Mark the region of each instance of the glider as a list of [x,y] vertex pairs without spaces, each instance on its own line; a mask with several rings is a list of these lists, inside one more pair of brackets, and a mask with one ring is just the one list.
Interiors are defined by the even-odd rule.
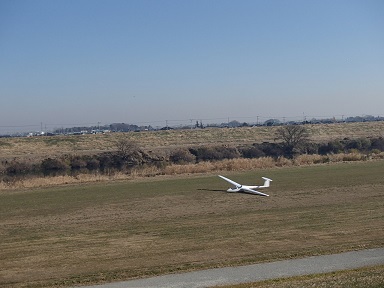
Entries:
[[241,192],[253,194],[263,196],[268,196],[270,195],[254,190],[255,189],[262,188],[266,188],[270,186],[271,179],[265,177],[261,177],[264,179],[264,185],[258,186],[253,186],[243,185],[236,182],[223,176],[219,175],[218,174],[219,177],[235,186],[235,188],[230,188],[226,191],[229,192]]

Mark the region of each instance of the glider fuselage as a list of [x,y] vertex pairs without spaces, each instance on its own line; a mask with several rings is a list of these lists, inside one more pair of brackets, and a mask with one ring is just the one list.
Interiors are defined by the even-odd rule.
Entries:
[[262,188],[266,188],[270,186],[271,179],[265,177],[261,177],[264,179],[264,185],[255,185],[251,186],[245,185],[240,184],[230,179],[220,175],[218,175],[219,177],[228,182],[232,184],[235,187],[227,189],[227,192],[233,192],[231,193],[238,192],[242,192],[246,193],[255,194],[263,196],[268,196],[270,195],[254,190],[255,189]]
[[244,189],[254,189],[263,188],[263,186],[254,186],[240,185],[242,186],[238,186],[235,188],[230,188],[226,191],[229,192],[243,192],[247,191]]

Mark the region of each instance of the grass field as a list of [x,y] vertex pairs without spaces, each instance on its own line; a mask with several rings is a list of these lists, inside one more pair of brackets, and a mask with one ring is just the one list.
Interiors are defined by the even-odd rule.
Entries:
[[384,246],[384,161],[354,163],[285,168],[226,174],[241,183],[250,184],[261,181],[261,176],[268,176],[274,180],[268,192],[272,197],[259,197],[251,195],[224,192],[229,186],[216,176],[179,176],[173,179],[164,177],[100,184],[64,186],[30,190],[0,191],[0,287],[32,287],[65,286],[121,280],[136,277],[189,270],[260,262]]

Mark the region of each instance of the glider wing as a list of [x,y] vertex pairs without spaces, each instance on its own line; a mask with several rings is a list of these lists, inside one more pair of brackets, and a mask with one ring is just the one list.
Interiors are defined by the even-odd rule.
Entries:
[[249,188],[243,186],[242,189],[243,191],[247,193],[259,195],[264,196],[268,196],[270,195],[254,190],[253,190]]
[[241,187],[242,185],[232,180],[220,175],[218,175],[219,177],[235,186],[236,187]]

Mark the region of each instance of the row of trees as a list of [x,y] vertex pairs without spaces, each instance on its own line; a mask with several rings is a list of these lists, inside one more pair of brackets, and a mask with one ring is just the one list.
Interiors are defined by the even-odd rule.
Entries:
[[308,134],[304,126],[293,126],[284,126],[277,130],[277,137],[278,141],[274,143],[267,142],[238,146],[210,145],[175,149],[166,153],[159,154],[146,152],[141,149],[138,144],[128,139],[122,139],[116,142],[114,152],[108,152],[95,155],[66,155],[56,158],[47,158],[38,163],[32,164],[25,162],[15,161],[3,163],[3,169],[0,173],[7,176],[14,176],[43,173],[45,175],[51,175],[57,173],[71,173],[95,171],[105,172],[116,171],[129,171],[131,168],[146,165],[164,166],[171,163],[178,164],[184,164],[195,163],[205,161],[214,161],[226,159],[242,158],[279,157],[283,156],[288,158],[292,158],[301,154],[319,154],[324,155],[357,151],[365,153],[378,153],[384,151],[384,141],[383,137],[335,140],[324,143],[311,143],[308,139]]

